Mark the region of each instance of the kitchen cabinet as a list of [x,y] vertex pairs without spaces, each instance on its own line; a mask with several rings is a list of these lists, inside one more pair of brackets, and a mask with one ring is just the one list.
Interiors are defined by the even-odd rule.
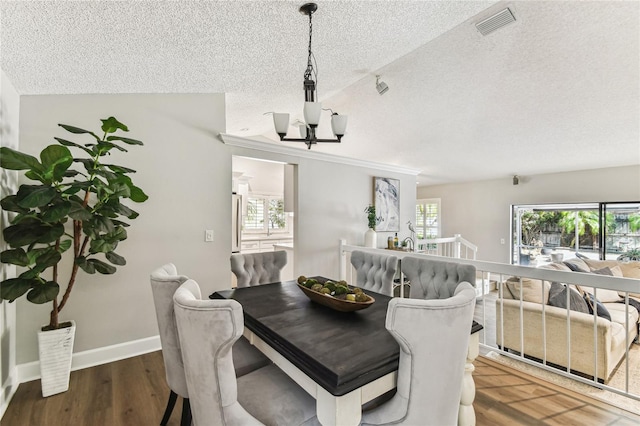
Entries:
[[243,240],[241,244],[241,253],[245,254],[250,253],[254,253],[274,251],[274,246],[280,244],[291,244],[294,240],[291,238],[285,238],[283,239],[263,239],[247,240]]

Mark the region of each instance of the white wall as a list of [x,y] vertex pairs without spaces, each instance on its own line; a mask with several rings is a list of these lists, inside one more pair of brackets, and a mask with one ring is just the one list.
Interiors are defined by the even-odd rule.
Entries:
[[[479,246],[478,258],[484,260],[509,263],[510,221],[510,206],[514,204],[557,203],[610,201],[640,201],[640,166],[626,166],[628,167],[609,168],[521,177],[519,185],[513,185],[511,177],[495,180],[420,187],[417,191],[417,198],[441,198],[442,224],[442,236],[448,236],[459,234]],[[500,238],[505,239],[505,245],[500,244]]]
[[[15,370],[16,361],[15,357],[16,331],[16,305],[3,301],[0,305],[0,383],[2,387],[2,393],[0,397],[0,419],[5,410],[9,399],[17,387],[17,380]],[[3,71],[0,69],[0,146],[17,149],[19,132],[18,114],[20,101],[17,93]],[[13,193],[17,187],[18,172],[0,169],[0,199],[9,193]],[[0,263],[0,281],[6,279],[15,277],[15,266]],[[0,210],[0,229],[4,229],[8,225],[9,215],[6,211]],[[0,252],[8,248],[0,232]]]
[[[131,178],[151,197],[145,204],[130,204],[140,215],[128,229],[129,238],[116,250],[127,259],[127,265],[110,276],[80,274],[69,303],[61,315],[61,320],[74,319],[77,324],[75,353],[156,335],[157,327],[149,283],[150,271],[166,262],[176,263],[179,272],[196,279],[201,285],[204,295],[229,287],[231,280],[229,261],[231,242],[231,155],[241,155],[298,164],[298,207],[296,217],[296,264],[301,274],[338,277],[338,239],[347,238],[350,244],[362,244],[367,226],[365,206],[373,201],[373,176],[386,176],[401,179],[401,224],[413,218],[415,201],[415,176],[287,155],[269,153],[225,145],[215,136],[224,131],[224,95],[89,95],[25,96],[21,98],[20,123],[20,149],[34,156],[56,136],[63,136],[75,141],[80,139],[56,127],[61,123],[92,129],[100,127],[99,119],[113,115],[130,128],[128,136],[144,141],[144,147],[132,147],[125,156],[114,154],[112,161],[138,170]],[[17,363],[37,361],[36,332],[48,319],[49,306],[36,306],[20,299],[17,317]],[[204,243],[204,229],[215,229],[215,242]],[[387,234],[380,234],[379,246],[385,246]]]
[[[83,137],[65,132],[56,125],[62,123],[99,131],[100,119],[113,115],[129,127],[128,137],[142,140],[146,145],[129,147],[129,154],[114,153],[108,161],[138,170],[131,178],[150,196],[144,204],[128,203],[140,215],[127,230],[128,238],[119,245],[117,252],[127,259],[127,265],[119,268],[115,275],[89,275],[81,271],[67,306],[61,313],[61,320],[74,319],[78,325],[74,351],[78,352],[156,335],[158,331],[149,283],[149,272],[167,262],[175,263],[179,271],[199,281],[207,295],[217,283],[229,281],[228,262],[231,215],[230,201],[231,175],[231,159],[228,150],[215,136],[225,128],[224,94],[191,95],[78,95],[22,96],[20,108],[20,146],[23,151],[36,156],[44,146],[53,142],[53,135],[81,142]],[[50,306],[36,306],[21,298],[18,302],[17,363],[24,363],[38,360],[36,332],[41,325],[47,323]],[[216,240],[212,243],[204,243],[204,229],[215,229]]]

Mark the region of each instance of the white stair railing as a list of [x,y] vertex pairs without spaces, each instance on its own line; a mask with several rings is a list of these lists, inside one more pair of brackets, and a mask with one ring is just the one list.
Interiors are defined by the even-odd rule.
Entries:
[[451,237],[428,239],[420,239],[416,240],[416,248],[418,253],[428,254],[448,257],[475,260],[477,256],[478,247],[464,238],[459,234],[455,234]]

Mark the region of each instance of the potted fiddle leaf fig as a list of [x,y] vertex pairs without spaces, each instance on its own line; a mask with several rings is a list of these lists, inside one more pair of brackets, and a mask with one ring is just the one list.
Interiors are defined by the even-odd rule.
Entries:
[[[24,171],[24,176],[35,183],[20,185],[16,193],[5,196],[0,202],[1,209],[12,212],[12,219],[2,234],[9,248],[0,253],[0,262],[20,267],[18,276],[0,282],[0,298],[12,302],[25,295],[28,301],[37,304],[52,303],[48,326],[44,326],[39,335],[43,397],[68,390],[68,371],[65,384],[52,383],[55,372],[51,374],[43,370],[45,353],[41,345],[49,340],[59,347],[72,347],[75,322],[59,322],[59,315],[68,302],[80,270],[90,274],[114,274],[117,268],[126,264],[126,259],[116,252],[119,243],[127,238],[126,227],[130,226],[125,220],[135,219],[139,214],[121,202],[126,199],[139,203],[149,198],[129,177],[136,170],[102,161],[114,150],[127,152],[126,146],[144,145],[141,141],[121,136],[119,132],[128,132],[128,128],[113,117],[102,120],[101,134],[64,124],[59,124],[65,131],[91,140],[82,144],[54,136],[57,143],[48,146],[41,151],[39,158],[5,147],[0,148],[0,167],[9,170]],[[60,337],[47,337],[47,333],[62,333]],[[62,273],[62,265],[70,267],[66,274]],[[66,362],[70,370],[71,351]],[[61,292],[63,274],[66,282]],[[66,258],[70,258],[68,262],[60,263]]]

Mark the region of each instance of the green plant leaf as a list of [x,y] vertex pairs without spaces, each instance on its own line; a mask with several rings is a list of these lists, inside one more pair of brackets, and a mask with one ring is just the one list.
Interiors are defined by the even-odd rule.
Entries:
[[71,247],[72,241],[71,239],[65,239],[67,240],[62,240],[59,245],[58,251],[61,253],[63,253],[69,249]]
[[114,274],[117,270],[117,268],[102,261],[97,259],[89,259],[87,262],[93,265],[96,271],[102,274]]
[[69,213],[71,208],[71,202],[64,200],[55,203],[42,209],[41,219],[46,222],[66,222],[66,217]]
[[20,152],[7,147],[2,147],[0,150],[0,167],[9,170],[31,170],[42,171],[43,167],[35,157]]
[[95,155],[93,151],[83,146],[68,140],[56,137],[53,138],[61,144],[61,145],[71,147],[75,147],[80,149],[84,151],[91,156]]
[[87,261],[86,257],[80,257],[76,258],[75,263],[84,271],[89,274],[95,274],[96,271],[95,266]]
[[45,253],[37,257],[36,262],[36,266],[42,271],[60,262],[61,258],[61,254],[53,248],[53,250]]
[[29,212],[29,209],[19,206],[17,202],[18,200],[17,195],[10,195],[0,200],[0,206],[3,210],[8,211],[20,213],[25,213]]
[[114,232],[104,235],[104,239],[111,242],[120,241],[127,239],[127,234],[126,230],[122,227],[117,227]]
[[29,259],[25,251],[21,248],[12,249],[3,251],[0,255],[0,262],[20,266],[28,266],[30,263]]
[[34,180],[39,181],[46,185],[50,185],[52,183],[50,178],[49,180],[46,176],[45,176],[43,171],[39,171],[29,170],[25,172],[25,176],[31,180]]
[[71,126],[63,124],[58,124],[59,126],[73,134],[89,134],[93,136],[96,140],[100,141],[100,139],[97,135],[90,131],[85,130],[74,126]]
[[136,171],[132,169],[126,167],[109,164],[103,164],[103,166],[108,168],[112,170],[113,172],[121,174],[128,173],[136,173]]
[[115,173],[103,168],[99,169],[96,169],[95,172],[97,174],[104,177],[109,181],[113,181],[117,180],[118,175]]
[[73,220],[87,221],[91,219],[92,215],[90,211],[80,203],[76,201],[70,201],[70,206],[69,215]]
[[3,235],[5,240],[11,247],[16,248],[36,243],[41,243],[46,244],[54,241],[61,237],[64,233],[64,226],[58,223],[54,224],[47,224],[32,218],[27,218],[14,225],[9,226],[3,230]]
[[27,269],[18,276],[18,278],[30,280],[35,279],[39,279],[39,275],[41,271],[37,269]]
[[55,299],[59,292],[59,286],[56,282],[52,281],[47,281],[49,282],[39,284],[33,287],[31,291],[27,295],[27,299],[31,302],[37,304],[43,304],[51,301]]
[[130,185],[130,190],[131,194],[129,198],[133,201],[139,203],[146,201],[149,197],[146,195],[142,189],[136,186],[132,185]]
[[17,193],[17,201],[18,205],[24,208],[32,208],[44,206],[53,200],[58,194],[57,190],[51,186],[43,185],[21,185]]
[[138,217],[139,215],[140,214],[121,203],[117,206],[117,212],[122,215],[128,218],[129,219],[134,219]]
[[50,145],[41,151],[40,158],[46,174],[62,177],[64,173],[73,162],[73,157],[68,148],[58,145]]
[[132,145],[143,145],[143,142],[133,139],[120,136],[110,136],[105,139],[109,141],[115,140],[119,140],[127,144]]
[[105,256],[112,264],[121,266],[126,265],[126,259],[123,257],[117,254],[113,251],[105,253]]
[[94,254],[95,253],[107,253],[113,251],[117,247],[117,243],[109,242],[103,239],[92,239],[90,246],[90,253]]
[[[75,194],[80,191],[88,189],[91,186],[90,182],[79,182],[78,181],[71,183],[69,187],[62,193],[68,195]],[[82,199],[80,199],[79,202],[82,203]]]
[[112,149],[115,148],[123,152],[128,152],[126,149],[116,144],[110,142],[102,141],[98,143],[98,149],[100,153],[100,155],[102,155]]
[[39,281],[36,279],[14,278],[9,279],[5,280],[0,283],[0,298],[12,302],[23,295],[33,287],[39,284]]
[[115,117],[112,116],[107,119],[101,119],[102,123],[101,129],[106,133],[113,133],[119,129],[128,132],[127,126],[119,122]]

